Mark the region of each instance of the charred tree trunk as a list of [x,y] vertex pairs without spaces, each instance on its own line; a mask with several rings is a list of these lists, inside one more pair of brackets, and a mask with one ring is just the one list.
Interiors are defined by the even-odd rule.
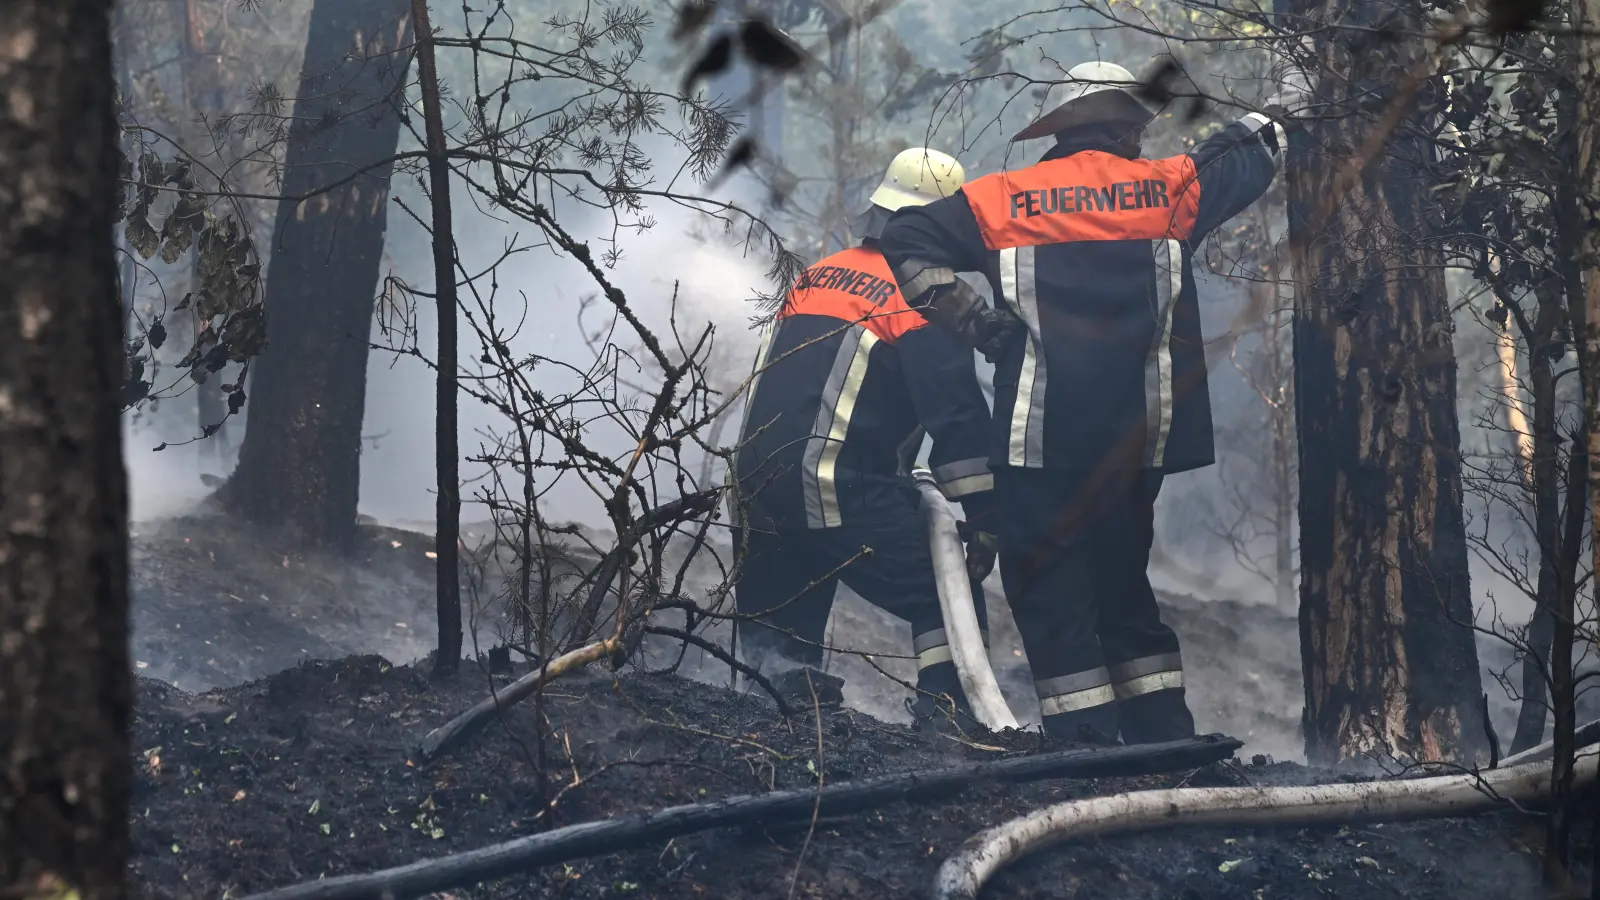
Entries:
[[238,466],[220,497],[231,510],[256,523],[291,530],[304,544],[348,551],[355,532],[359,488],[361,437],[369,340],[384,240],[392,161],[397,148],[411,28],[409,0],[319,0],[313,6],[293,131],[286,152],[284,184],[266,282],[269,350],[254,364],[246,430]]
[[1379,5],[1326,0],[1280,0],[1280,11],[1346,26],[1317,46],[1325,69],[1318,100],[1342,111],[1314,122],[1291,142],[1288,164],[1290,235],[1297,293],[1294,354],[1300,478],[1301,590],[1300,624],[1306,699],[1304,722],[1308,760],[1334,764],[1370,753],[1474,763],[1484,744],[1478,658],[1472,632],[1450,315],[1440,254],[1426,240],[1436,230],[1426,172],[1432,148],[1403,123],[1373,160],[1357,158],[1389,104],[1383,102],[1431,50],[1418,38],[1366,40],[1370,34],[1421,35],[1427,31],[1419,4]]
[[[432,240],[439,341],[436,388],[436,547],[438,644],[433,671],[448,675],[459,669],[462,647],[462,624],[459,571],[459,459],[457,403],[457,296],[455,276],[455,250],[450,202],[450,171],[445,142],[440,93],[427,0],[412,0],[413,16],[418,35],[417,50],[424,111],[431,198]],[[532,478],[532,469],[527,470],[524,478]]]
[[121,449],[122,334],[113,238],[117,172],[109,0],[7,0],[0,8],[0,161],[0,334],[7,336],[0,357],[0,896],[61,896],[69,889],[87,900],[124,897],[128,852],[130,676],[127,591],[127,499]]
[[[1554,587],[1553,607],[1549,610],[1551,638],[1549,672],[1554,723],[1550,815],[1546,821],[1545,873],[1552,884],[1569,881],[1569,846],[1575,773],[1577,673],[1574,669],[1574,643],[1577,636],[1579,565],[1582,557],[1591,463],[1584,440],[1593,427],[1586,402],[1577,433],[1566,443],[1556,432],[1555,414],[1552,410],[1548,439],[1551,457],[1566,449],[1564,482],[1551,485],[1551,512],[1561,519],[1550,525],[1551,543],[1540,542],[1541,561],[1548,560]],[[1575,161],[1578,167],[1558,173],[1555,213],[1558,273],[1547,290],[1539,292],[1542,315],[1546,301],[1552,306],[1551,336],[1544,349],[1552,367],[1550,406],[1556,407],[1554,361],[1564,356],[1568,337],[1573,341],[1580,375],[1580,394],[1589,393],[1581,375],[1591,369],[1594,358],[1580,336],[1588,332],[1584,274],[1579,255],[1587,235],[1582,194],[1582,133],[1595,111],[1586,109],[1572,83],[1562,84],[1556,102],[1559,159]],[[1595,74],[1578,68],[1576,82],[1588,91],[1595,86],[1582,80]]]
[[[1579,360],[1584,396],[1584,424],[1588,466],[1585,480],[1571,487],[1575,496],[1580,484],[1585,484],[1591,524],[1590,553],[1592,570],[1600,574],[1600,540],[1595,539],[1594,531],[1600,528],[1600,479],[1594,478],[1596,460],[1600,460],[1600,230],[1591,226],[1573,234],[1577,244],[1568,275],[1574,338],[1579,343]],[[1600,26],[1600,0],[1576,0],[1570,5],[1572,31],[1579,36],[1573,43],[1576,58],[1574,136],[1576,147],[1573,187],[1575,209],[1581,210],[1581,202],[1600,198],[1600,42],[1592,36]],[[1600,839],[1593,842],[1592,872],[1600,873]],[[1591,897],[1600,900],[1600,877],[1592,878]]]
[[[1528,369],[1533,416],[1531,429],[1518,413],[1517,395],[1508,396],[1512,424],[1519,446],[1518,461],[1532,500],[1539,563],[1535,591],[1536,612],[1529,626],[1528,654],[1523,664],[1523,699],[1511,752],[1520,752],[1542,742],[1545,719],[1552,698],[1547,688],[1553,670],[1551,650],[1558,629],[1556,619],[1561,579],[1559,561],[1562,554],[1562,484],[1566,476],[1561,465],[1557,419],[1556,373],[1551,353],[1558,341],[1557,327],[1564,324],[1566,311],[1560,278],[1552,277],[1536,288],[1536,305],[1531,318],[1505,289],[1495,284],[1496,296],[1509,313],[1528,351]],[[1502,368],[1515,373],[1514,365],[1502,364]],[[1515,385],[1507,387],[1508,392],[1520,390]]]

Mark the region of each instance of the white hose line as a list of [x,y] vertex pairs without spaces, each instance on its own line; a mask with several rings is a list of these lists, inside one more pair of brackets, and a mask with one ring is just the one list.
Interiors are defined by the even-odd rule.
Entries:
[[923,513],[927,523],[941,609],[947,639],[962,688],[975,716],[987,727],[994,730],[1019,727],[999,688],[984,644],[975,609],[963,546],[958,533],[955,515],[930,472],[919,468],[913,474],[922,496]]
[[[1354,784],[1284,787],[1193,788],[1137,792],[1056,804],[973,835],[938,871],[935,896],[940,900],[976,900],[983,886],[999,869],[1047,845],[1080,839],[1186,826],[1293,826],[1450,817],[1489,811],[1501,807],[1504,801],[1533,802],[1548,794],[1552,767],[1546,762],[1480,773]],[[1592,753],[1579,756],[1574,775],[1574,788],[1595,782],[1600,758]]]

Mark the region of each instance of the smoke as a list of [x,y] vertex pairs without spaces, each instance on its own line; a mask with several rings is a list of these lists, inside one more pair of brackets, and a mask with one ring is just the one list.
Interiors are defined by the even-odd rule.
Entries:
[[[624,230],[618,239],[621,255],[607,275],[664,343],[671,344],[671,321],[688,344],[710,325],[718,348],[747,368],[757,342],[748,319],[757,311],[749,299],[766,289],[768,260],[742,254],[720,241],[700,239],[695,231],[716,231],[706,216],[669,201],[649,205],[643,215],[655,220],[653,228],[636,236]],[[360,511],[385,522],[420,524],[433,520],[434,375],[421,361],[375,350],[370,362],[364,433],[375,438],[363,451]],[[526,309],[525,325],[510,343],[514,355],[538,354],[582,368],[595,358],[584,337],[610,322],[610,306],[598,300],[578,325],[582,303],[600,289],[578,263],[541,248],[506,258],[496,273],[500,314],[515,319]],[[466,271],[480,271],[490,266],[508,245],[527,244],[534,227],[475,209],[464,190],[456,198],[457,241]],[[426,290],[432,282],[426,233],[409,222],[389,232],[389,256],[398,263],[394,274]],[[597,499],[574,478],[559,483],[544,501],[550,517],[596,525],[606,523]],[[505,432],[504,416],[482,403],[464,396],[459,410],[462,454],[472,455],[491,431]],[[568,203],[561,223],[598,253],[603,247],[596,239],[614,234],[608,213]],[[417,309],[421,353],[436,355],[436,311],[427,304]],[[459,353],[465,366],[483,351],[463,321]],[[609,445],[605,436],[591,436],[603,453],[620,454],[632,446],[620,433]],[[541,367],[536,386],[557,391],[560,376],[554,367]],[[638,341],[625,326],[615,340],[626,349],[634,349]],[[470,483],[484,473],[481,466],[463,464],[462,478]],[[657,160],[672,160],[664,148],[658,148]]]

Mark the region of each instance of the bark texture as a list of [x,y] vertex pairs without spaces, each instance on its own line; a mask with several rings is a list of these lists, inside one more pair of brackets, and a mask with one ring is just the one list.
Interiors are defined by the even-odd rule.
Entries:
[[[1575,315],[1575,332],[1583,336],[1583,351],[1580,359],[1583,375],[1588,472],[1587,490],[1591,529],[1600,521],[1600,479],[1593,477],[1600,454],[1600,229],[1595,228],[1591,218],[1581,236],[1574,267],[1580,269],[1583,294],[1581,321]],[[1593,36],[1600,27],[1600,0],[1575,0],[1571,6],[1571,25],[1576,37],[1576,87],[1575,135],[1577,147],[1575,165],[1580,199],[1600,198],[1600,41]],[[1600,543],[1591,536],[1591,565],[1600,564]],[[1591,897],[1600,900],[1600,876],[1591,880]],[[1600,841],[1594,841],[1592,865],[1600,866]],[[1557,755],[1570,748],[1570,741],[1567,747],[1556,746]]]
[[411,32],[409,0],[317,0],[311,14],[304,66],[285,163],[284,201],[280,203],[266,282],[269,348],[253,366],[252,391],[239,464],[221,498],[233,511],[259,524],[291,530],[304,544],[347,551],[354,536],[359,493],[360,443],[370,331],[385,235],[390,176],[398,139]]
[[128,645],[126,488],[121,452],[122,339],[113,234],[117,177],[109,0],[8,0],[0,4],[0,334],[5,336],[0,355],[0,896],[32,896],[40,890],[74,888],[84,898],[121,898],[128,852],[130,669]]
[[[1440,255],[1428,240],[1437,228],[1426,169],[1432,151],[1407,119],[1370,161],[1358,157],[1389,105],[1406,76],[1429,64],[1420,3],[1361,4],[1346,0],[1280,1],[1280,10],[1342,25],[1318,39],[1323,64],[1318,101],[1337,104],[1340,113],[1316,121],[1292,140],[1288,163],[1291,242],[1296,285],[1295,390],[1300,449],[1301,633],[1306,700],[1304,723],[1308,760],[1335,764],[1372,753],[1431,760],[1476,761],[1485,744],[1468,578],[1450,313]],[[1351,165],[1365,165],[1346,193],[1338,189]]]

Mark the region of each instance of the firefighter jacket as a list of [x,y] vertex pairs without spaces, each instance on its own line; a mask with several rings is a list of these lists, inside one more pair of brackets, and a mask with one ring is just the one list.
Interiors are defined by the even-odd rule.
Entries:
[[827,257],[803,272],[763,337],[735,461],[745,525],[766,530],[820,529],[902,517],[916,507],[918,494],[908,475],[926,434],[933,438],[929,465],[947,499],[961,502],[970,522],[986,514],[994,483],[985,457],[990,411],[977,379],[973,352],[908,307],[885,260],[874,246],[859,246]]
[[910,259],[958,271],[988,271],[1001,288],[996,296],[1027,326],[1003,347],[996,362],[993,428],[989,447],[991,465],[1062,469],[1145,468],[1175,472],[1201,467],[1214,462],[1212,424],[1199,312],[1191,269],[1192,253],[1207,233],[1248,206],[1269,188],[1283,143],[1281,131],[1263,116],[1253,113],[1179,156],[1163,159],[1127,158],[1107,150],[1104,138],[1060,143],[1035,166],[974,179],[949,198],[897,212],[884,228],[879,245],[896,271]]

